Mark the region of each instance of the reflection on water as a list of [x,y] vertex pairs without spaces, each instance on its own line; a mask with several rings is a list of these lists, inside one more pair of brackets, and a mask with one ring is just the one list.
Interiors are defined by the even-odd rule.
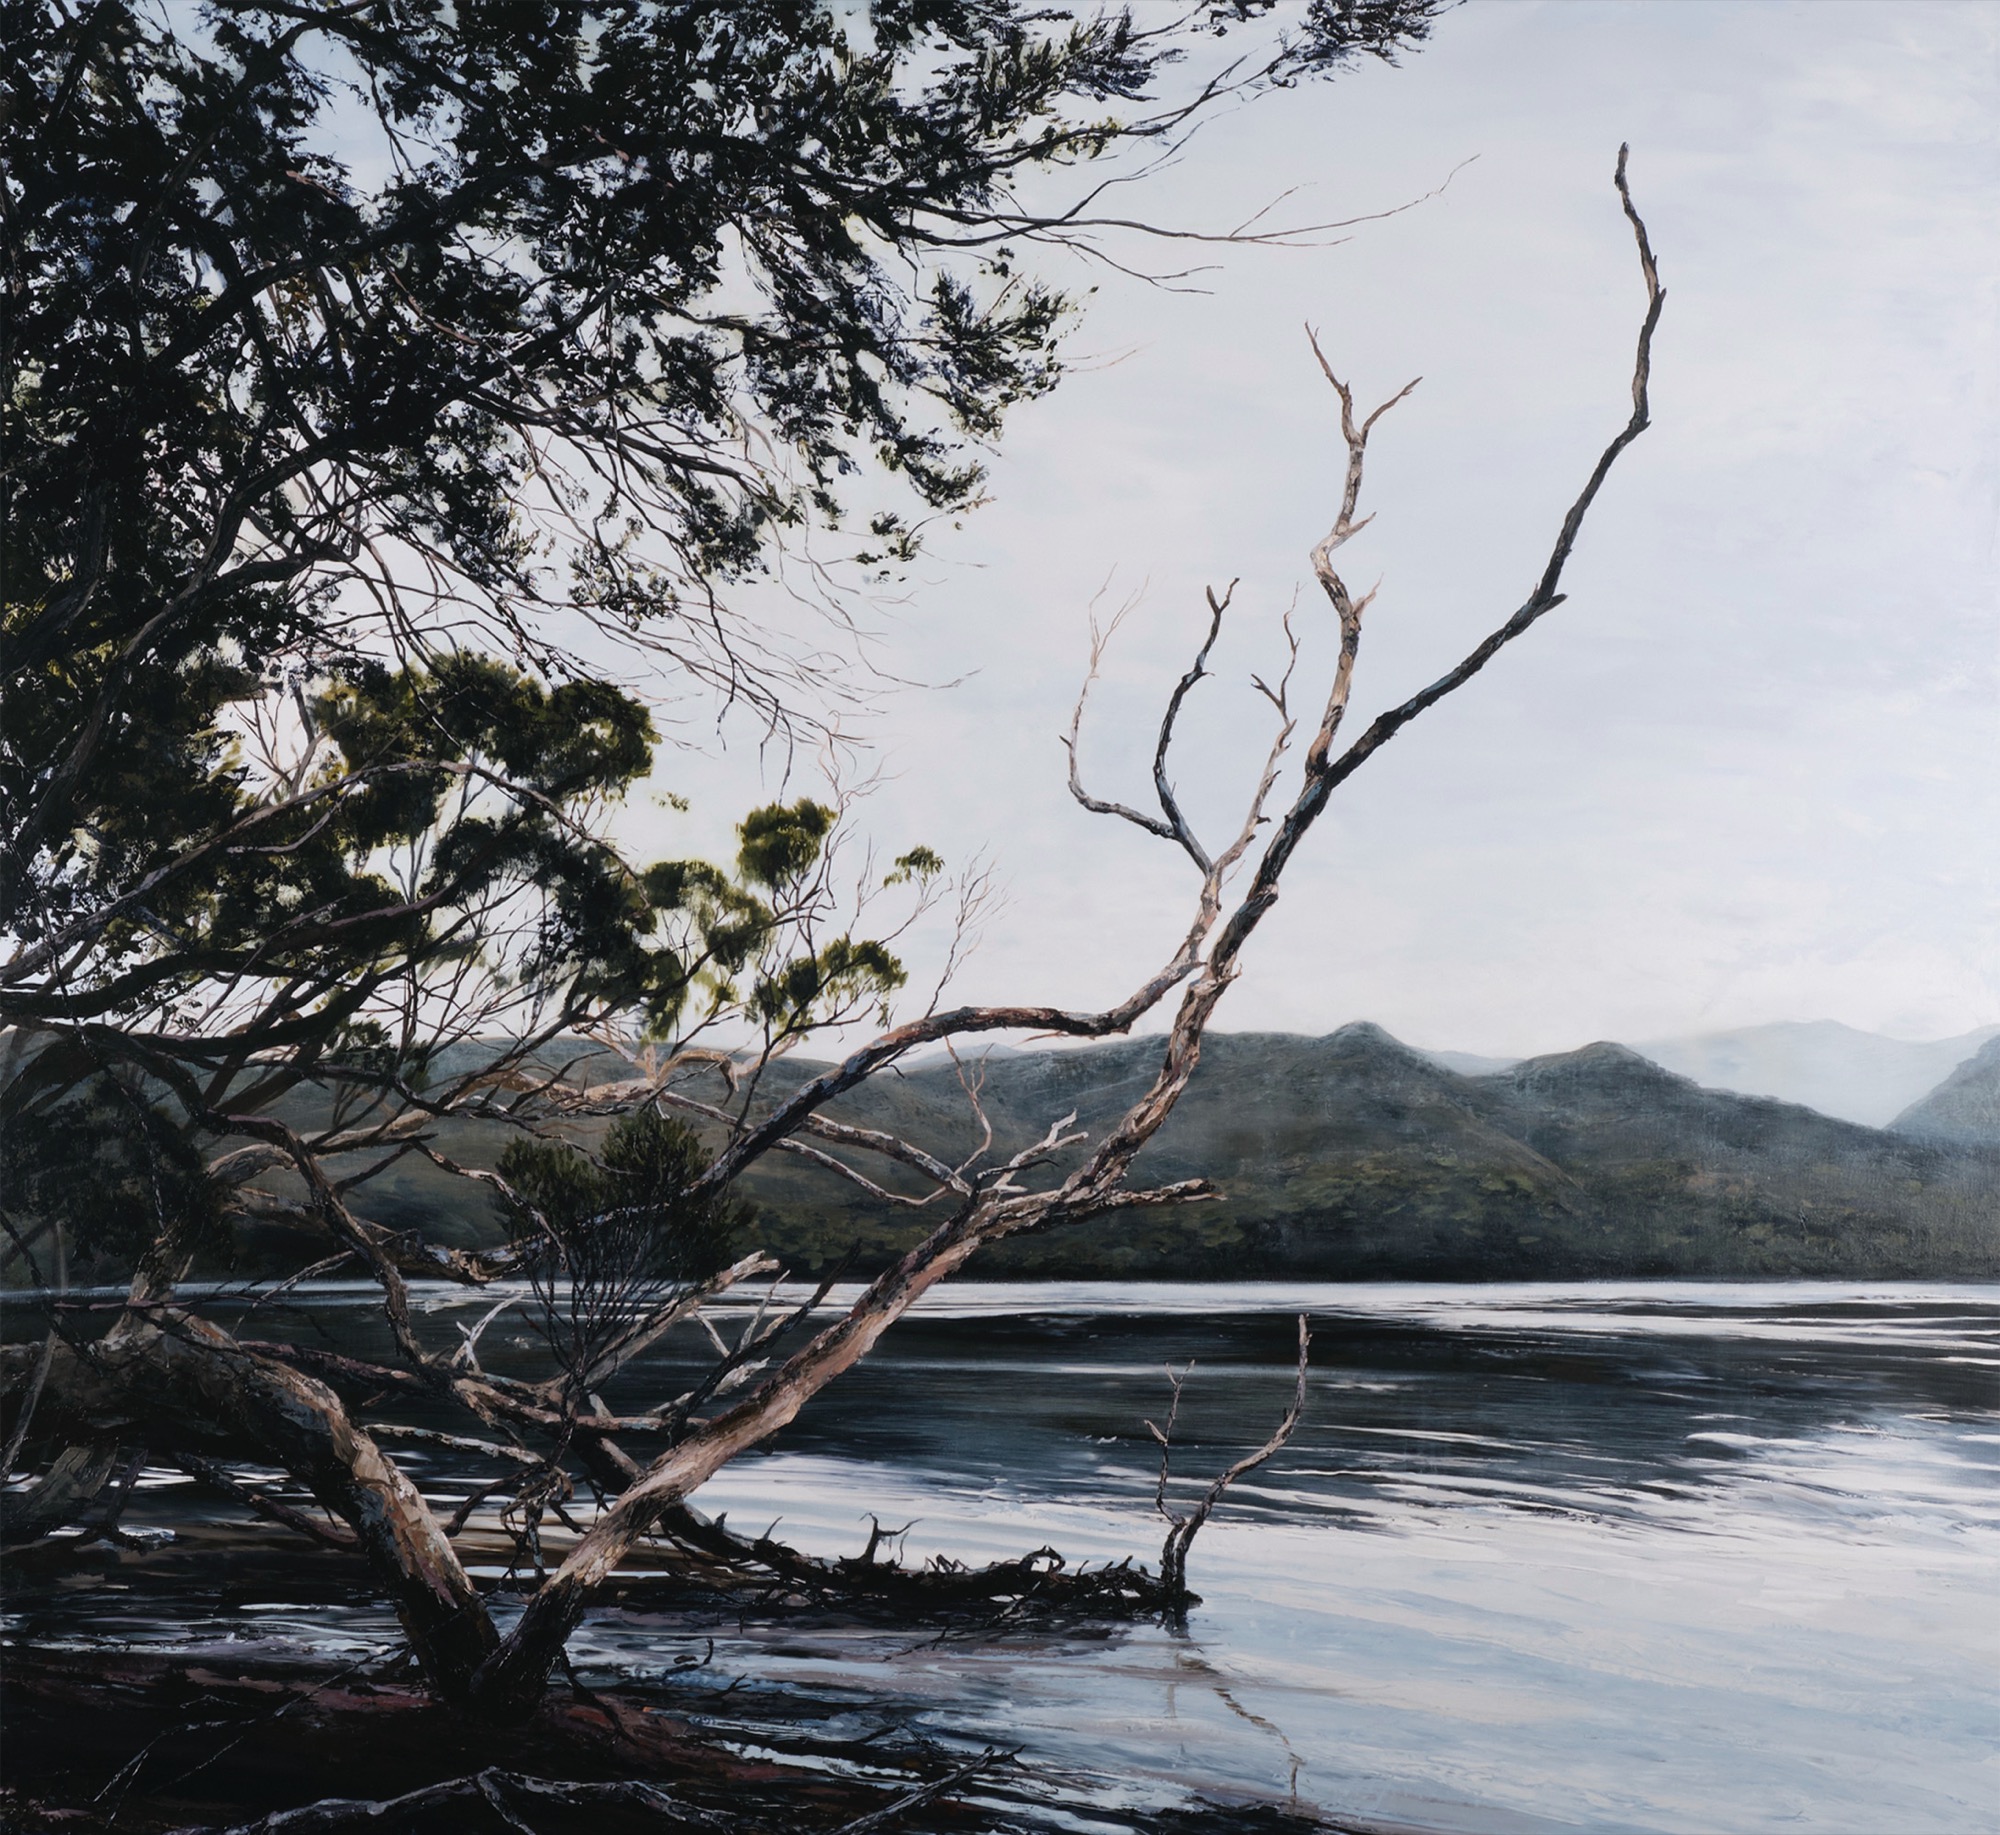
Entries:
[[[1314,1316],[1313,1377],[1305,1425],[1279,1460],[1241,1485],[1195,1547],[1190,1580],[1205,1597],[1183,1636],[1155,1626],[1079,1637],[940,1638],[810,1623],[717,1627],[714,1663],[668,1686],[728,1717],[748,1744],[783,1691],[807,1692],[858,1728],[912,1720],[942,1738],[1012,1746],[1077,1787],[1167,1803],[1187,1787],[1287,1797],[1353,1826],[1448,1830],[1983,1831],[2000,1825],[2000,1392],[2000,1288],[1650,1285],[1105,1289],[1039,1285],[961,1286],[936,1295],[765,1453],[738,1461],[697,1501],[817,1551],[852,1552],[875,1514],[909,1530],[906,1553],[986,1559],[1048,1542],[1075,1558],[1156,1558],[1155,1452],[1143,1422],[1166,1405],[1165,1364],[1196,1362],[1179,1417],[1177,1468],[1201,1481],[1270,1429],[1288,1398],[1294,1310]],[[394,1630],[368,1601],[178,1606],[139,1594],[90,1602],[97,1633],[156,1642],[262,1637],[356,1650]],[[653,1677],[700,1644],[683,1621],[607,1611],[588,1622],[575,1649],[587,1671]],[[606,1399],[621,1407],[671,1395],[681,1354],[672,1345]],[[369,1340],[363,1295],[329,1291],[310,1303],[345,1339]],[[532,1341],[509,1314],[481,1342],[489,1364],[528,1370]],[[431,1324],[443,1342],[490,1300],[436,1294]],[[134,1519],[170,1522],[184,1495],[161,1478]],[[26,1606],[16,1633],[76,1632],[74,1601],[56,1618]],[[412,1460],[426,1487],[451,1496],[456,1475],[436,1460]]]

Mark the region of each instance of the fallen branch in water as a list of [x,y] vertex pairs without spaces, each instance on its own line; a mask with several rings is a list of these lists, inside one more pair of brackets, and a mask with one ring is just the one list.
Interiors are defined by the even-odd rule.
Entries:
[[[1107,1835],[1240,1835],[1251,1825],[1272,1835],[1316,1835],[1317,1821],[1191,1800],[1167,1814],[1146,1791],[1122,1805],[1065,1772],[1023,1765],[1014,1751],[949,1751],[897,1716],[856,1725],[846,1693],[740,1691],[742,1678],[667,1702],[653,1685],[603,1682],[584,1697],[550,1696],[526,1726],[497,1730],[438,1705],[408,1671],[384,1670],[384,1651],[331,1673],[248,1649],[227,1667],[162,1652],[26,1648],[8,1651],[9,1737],[0,1826],[23,1835],[339,1835],[444,1831],[499,1835],[510,1826],[475,1784],[483,1773],[509,1812],[541,1835],[942,1835],[993,1835],[1083,1821]],[[114,1792],[98,1790],[106,1771],[129,1753]],[[648,1786],[618,1797],[600,1786]],[[607,1733],[607,1710],[624,1735]]]
[[1162,1449],[1155,1508],[1170,1525],[1162,1553],[1160,1584],[1171,1610],[1179,1615],[1198,1598],[1188,1592],[1185,1579],[1187,1556],[1193,1540],[1231,1486],[1274,1456],[1289,1441],[1301,1418],[1306,1392],[1311,1337],[1307,1314],[1297,1317],[1298,1341],[1296,1386],[1292,1402],[1277,1429],[1266,1442],[1227,1469],[1214,1480],[1193,1511],[1183,1514],[1170,1509],[1166,1500],[1174,1426],[1177,1418],[1182,1389],[1192,1364],[1176,1378],[1171,1371],[1172,1401],[1165,1430],[1148,1420],[1147,1425]]
[[905,1814],[929,1804],[950,1790],[1003,1763],[1011,1762],[1019,1754],[995,1748],[982,1754],[946,1776],[910,1790],[881,1808],[841,1825],[831,1835],[872,1835],[889,1828]]
[[[1071,1569],[1060,1552],[1046,1546],[1017,1558],[971,1567],[940,1557],[921,1567],[872,1559],[874,1549],[884,1538],[878,1526],[863,1556],[831,1559],[808,1555],[766,1535],[747,1540],[728,1531],[724,1519],[710,1519],[684,1504],[663,1513],[654,1533],[678,1553],[698,1558],[687,1578],[724,1591],[788,1595],[816,1604],[875,1603],[916,1619],[956,1615],[972,1607],[999,1603],[1037,1615],[1118,1619],[1145,1616],[1171,1603],[1159,1577],[1128,1562]],[[607,1592],[620,1603],[633,1604],[649,1589],[646,1580],[622,1575]]]

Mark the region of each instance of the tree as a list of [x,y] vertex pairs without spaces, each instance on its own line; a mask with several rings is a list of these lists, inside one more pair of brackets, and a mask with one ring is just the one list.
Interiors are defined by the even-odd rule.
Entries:
[[[814,579],[833,540],[863,578],[913,553],[923,517],[958,514],[977,500],[976,442],[996,436],[1008,407],[1053,386],[1068,302],[1026,270],[1024,250],[1093,235],[1095,192],[1050,215],[1019,201],[1024,176],[1172,143],[1221,99],[1421,43],[1444,0],[1314,0],[1296,25],[1167,103],[1156,98],[1187,47],[1267,15],[1269,0],[1204,0],[1171,22],[1047,14],[1009,0],[886,0],[863,13],[822,0],[620,0],[550,9],[409,2],[166,7],[1,3],[0,364],[6,379],[0,502],[0,906],[0,1021],[15,1029],[0,1122],[79,1134],[128,1159],[166,1127],[215,1143],[271,1110],[303,1082],[329,1083],[378,1130],[452,1037],[507,1035],[516,1068],[550,1040],[624,1014],[672,1030],[693,1002],[799,1028],[895,987],[900,971],[881,941],[828,935],[756,877],[734,887],[700,866],[634,870],[602,844],[604,813],[652,764],[660,705],[696,693],[744,705],[782,737],[826,719],[804,678],[851,696],[858,680],[733,610],[730,589],[792,555]],[[904,873],[920,892],[934,870],[920,850]]]
[[[1329,367],[1349,456],[1337,522],[1312,555],[1342,646],[1294,795],[1263,833],[1296,726],[1286,673],[1271,691],[1278,731],[1237,836],[1212,851],[1191,830],[1160,770],[1158,817],[1076,794],[1185,851],[1199,881],[1188,935],[1170,961],[1109,1009],[942,1008],[893,1024],[894,936],[862,937],[836,883],[834,812],[805,800],[748,815],[735,864],[628,864],[602,839],[602,813],[651,761],[650,714],[595,658],[623,638],[784,723],[787,659],[730,622],[722,590],[808,524],[843,527],[833,483],[874,465],[935,510],[964,505],[978,481],[950,446],[1053,380],[1058,299],[1015,273],[1017,246],[1088,229],[1088,207],[1037,217],[1012,202],[1013,173],[1175,134],[1228,86],[1279,82],[1422,38],[1433,4],[1315,4],[1265,58],[1131,124],[1071,118],[1074,104],[1139,103],[1186,32],[1240,23],[1260,5],[1204,6],[1167,33],[1108,17],[1061,28],[989,3],[876,8],[867,48],[822,7],[598,7],[532,30],[511,10],[211,8],[196,40],[106,4],[78,20],[17,10],[9,116],[6,831],[6,1229],[39,1285],[76,1252],[124,1266],[127,1304],[96,1339],[57,1307],[44,1345],[9,1357],[10,1446],[52,1459],[14,1514],[24,1535],[76,1516],[127,1448],[153,1449],[227,1485],[217,1460],[251,1451],[305,1483],[328,1520],[252,1495],[252,1507],[366,1555],[437,1692],[503,1719],[533,1702],[591,1596],[644,1534],[713,1537],[685,1501],[724,1462],[778,1430],[930,1288],[994,1239],[1212,1192],[1132,1187],[1130,1166],[1193,1075],[1204,1031],[1299,842],[1349,773],[1558,603],[1564,563],[1611,463],[1645,425],[1649,347],[1663,296],[1618,168],[1649,291],[1628,425],[1605,451],[1524,605],[1460,666],[1336,752],[1365,612],[1333,565],[1355,522],[1371,429]],[[624,1420],[594,1402],[603,1376],[764,1262],[729,1256],[734,1185],[767,1152],[798,1153],[872,1189],[866,1155],[927,1179],[942,1221],[844,1315],[775,1361],[813,1304],[759,1326],[687,1398]],[[1182,990],[1149,1092],[1068,1171],[1046,1170],[1067,1129],[959,1166],[826,1113],[840,1095],[925,1043],[1014,1028],[1095,1037],[1128,1029]],[[606,1505],[503,1640],[439,1517],[392,1457],[399,1424],[365,1425],[363,1401],[456,1406],[487,1429],[539,1575],[538,1524],[580,1482]],[[380,1366],[222,1331],[176,1292],[201,1247],[256,1215],[291,1215],[324,1234],[323,1269],[352,1260],[378,1283],[400,1363]],[[506,1382],[424,1341],[407,1292],[413,1273],[473,1282],[527,1275],[555,1367],[542,1383]],[[503,1247],[453,1250],[368,1216],[369,1183],[413,1152],[487,1185],[514,1225]],[[881,1010],[881,1030],[832,1071],[770,1100],[767,1073],[801,1036]],[[389,176],[362,196],[322,138],[337,97],[380,133]],[[522,1134],[497,1172],[455,1166],[439,1128],[472,1117]],[[647,1040],[622,1083],[569,1075],[578,1039]],[[940,864],[918,847],[870,889],[924,902]],[[702,1040],[724,1014],[758,1028],[752,1073]],[[548,1138],[588,1113],[626,1116],[594,1157]],[[1162,760],[1228,606],[1212,594],[1210,637],[1164,713]],[[907,550],[915,530],[875,509],[863,564]],[[726,1080],[726,1104],[690,1093],[697,1067]],[[973,250],[988,292],[950,265]]]

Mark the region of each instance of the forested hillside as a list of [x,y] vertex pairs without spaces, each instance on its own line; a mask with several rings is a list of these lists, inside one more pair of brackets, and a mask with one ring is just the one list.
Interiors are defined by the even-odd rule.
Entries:
[[[1187,1098],[1142,1157],[1149,1179],[1213,1178],[1227,1201],[1169,1212],[1122,1214],[1053,1238],[1005,1243],[980,1259],[979,1274],[1188,1278],[1529,1278],[1586,1276],[1988,1278],[2000,1273],[2000,1147],[1861,1127],[1790,1104],[1702,1089],[1618,1045],[1600,1044],[1470,1078],[1446,1069],[1366,1023],[1318,1039],[1266,1034],[1212,1035]],[[996,1055],[967,1065],[1000,1143],[1024,1144],[1072,1109],[1085,1129],[1122,1110],[1154,1070],[1158,1045],[1139,1039],[1072,1051]],[[750,1180],[762,1241],[798,1270],[825,1268],[857,1244],[863,1269],[912,1241],[936,1214],[887,1206],[809,1164],[773,1159]],[[947,1061],[875,1083],[834,1108],[843,1119],[892,1130],[946,1156],[972,1148],[978,1125],[958,1071]],[[388,1222],[457,1200],[453,1182],[415,1161],[379,1183],[375,1209]],[[450,1145],[474,1159],[492,1150],[466,1129]],[[496,1218],[461,1216],[466,1236],[491,1234]],[[717,1078],[697,1093],[721,1097]],[[786,1082],[811,1067],[786,1065]]]

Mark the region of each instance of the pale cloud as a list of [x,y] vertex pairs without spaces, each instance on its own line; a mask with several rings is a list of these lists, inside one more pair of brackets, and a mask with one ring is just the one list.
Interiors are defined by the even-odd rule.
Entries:
[[[1426,379],[1378,432],[1368,495],[1381,520],[1349,550],[1354,579],[1386,578],[1364,645],[1360,719],[1426,681],[1519,602],[1596,451],[1619,423],[1642,294],[1608,174],[1623,138],[1670,293],[1656,361],[1655,425],[1615,474],[1569,575],[1570,604],[1358,775],[1312,840],[1221,1024],[1317,1031],[1366,1015],[1421,1043],[1507,1053],[1793,1017],[1940,1035],[2000,1017],[2000,637],[1994,548],[2000,488],[2000,11],[1989,5],[1583,4],[1470,6],[1408,64],[1278,96],[1219,123],[1145,193],[1154,218],[1226,224],[1294,183],[1306,212],[1337,216],[1421,195],[1473,153],[1443,196],[1326,251],[1225,253],[1203,296],[1161,293],[1103,274],[1078,349],[1121,356],[1017,417],[994,473],[995,503],[942,542],[907,606],[887,613],[886,663],[928,680],[979,671],[957,690],[897,697],[876,735],[892,771],[865,814],[887,843],[991,854],[1012,895],[961,985],[968,997],[1106,1002],[1178,933],[1190,887],[1166,849],[1069,803],[1057,743],[1083,662],[1085,607],[1110,574],[1113,597],[1144,585],[1087,742],[1102,791],[1135,798],[1146,784],[1152,711],[1197,637],[1201,586],[1243,576],[1221,674],[1192,712],[1180,778],[1217,828],[1256,766],[1262,725],[1244,676],[1264,664],[1330,506],[1334,421],[1298,327],[1308,318],[1365,397]],[[699,817],[643,823],[649,846],[711,845],[763,786],[743,751],[669,767]],[[1321,607],[1301,596],[1309,683],[1328,665]]]

